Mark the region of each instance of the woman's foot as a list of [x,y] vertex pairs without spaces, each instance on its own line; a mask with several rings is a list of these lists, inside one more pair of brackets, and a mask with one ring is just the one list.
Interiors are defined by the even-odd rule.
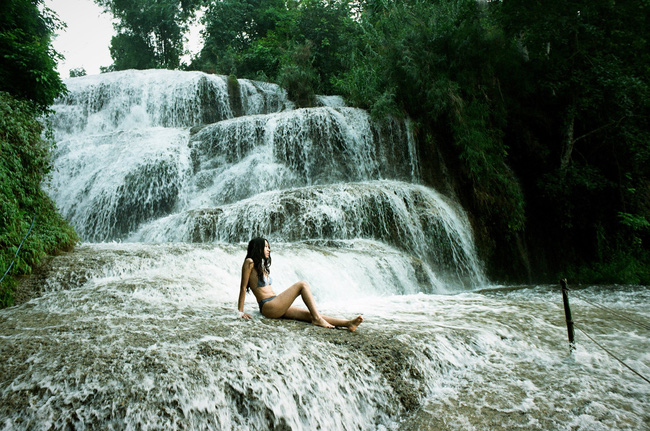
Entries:
[[324,318],[320,317],[316,319],[312,319],[312,324],[323,327],[331,329],[333,329],[336,327],[335,326],[327,322]]
[[363,317],[359,315],[357,318],[350,320],[347,325],[346,325],[349,331],[355,331],[359,325],[364,321]]

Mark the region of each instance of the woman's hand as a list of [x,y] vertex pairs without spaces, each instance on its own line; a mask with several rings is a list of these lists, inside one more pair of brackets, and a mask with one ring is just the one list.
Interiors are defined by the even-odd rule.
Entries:
[[243,312],[239,312],[239,316],[244,319],[246,320],[250,320],[252,317],[252,316],[248,314]]

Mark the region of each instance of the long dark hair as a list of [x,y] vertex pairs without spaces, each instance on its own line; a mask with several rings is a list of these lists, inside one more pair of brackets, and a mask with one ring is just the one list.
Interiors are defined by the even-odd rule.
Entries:
[[251,258],[254,264],[254,268],[258,276],[258,282],[264,280],[264,274],[270,274],[271,257],[265,258],[264,255],[264,250],[267,240],[264,238],[259,237],[251,240],[248,244],[246,259]]

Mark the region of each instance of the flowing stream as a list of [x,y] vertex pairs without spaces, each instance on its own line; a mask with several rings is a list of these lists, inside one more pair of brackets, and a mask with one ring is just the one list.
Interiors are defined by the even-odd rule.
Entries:
[[[569,355],[561,296],[556,286],[490,286],[477,257],[467,216],[455,200],[421,183],[419,157],[408,121],[375,122],[362,110],[346,107],[339,97],[321,97],[319,108],[295,109],[282,90],[275,85],[199,73],[157,70],[120,72],[69,79],[69,94],[55,104],[56,171],[47,190],[85,241],[73,252],[53,257],[24,284],[42,295],[26,303],[0,311],[0,425],[1,429],[228,430],[387,430],[527,429],[638,430],[650,428],[650,386],[578,332],[576,351]],[[638,285],[582,288],[573,300],[575,322],[641,374],[650,376],[649,289]],[[272,273],[276,294],[300,279],[309,281],[322,313],[346,318],[363,314],[365,321],[356,332],[323,329],[301,322],[266,319],[259,313],[253,296],[248,294],[246,309],[254,318],[244,322],[236,313],[239,277],[248,239],[260,235],[270,239],[273,258]],[[605,312],[582,299],[609,307]]]

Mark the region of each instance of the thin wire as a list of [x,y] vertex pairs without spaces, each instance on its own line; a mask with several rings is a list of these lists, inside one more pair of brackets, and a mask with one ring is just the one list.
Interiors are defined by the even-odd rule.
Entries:
[[650,331],[650,326],[644,323],[630,318],[622,314],[621,314],[614,310],[603,305],[595,303],[585,298],[580,294],[574,290],[569,290],[580,299],[596,307],[607,311],[621,318],[630,322],[638,325]]
[[650,379],[648,379],[632,368],[611,352],[607,349],[601,345],[590,336],[582,329],[581,328],[574,325],[580,331],[595,344],[624,366],[648,383],[650,383]]
[[10,265],[0,280],[0,284],[2,282],[12,267],[23,244],[27,237],[31,232],[34,225],[35,221],[36,214],[34,214],[31,225],[27,233],[23,239],[22,240],[18,248]]

